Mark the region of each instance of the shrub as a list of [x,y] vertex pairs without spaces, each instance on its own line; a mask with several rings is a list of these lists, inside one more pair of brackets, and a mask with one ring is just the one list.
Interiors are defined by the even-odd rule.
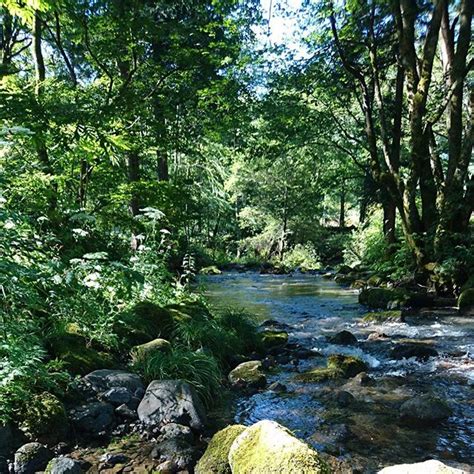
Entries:
[[291,269],[300,268],[303,270],[315,270],[320,268],[321,264],[320,260],[314,248],[311,244],[307,243],[305,245],[299,244],[295,245],[292,249],[285,253],[284,257],[282,261],[283,266]]

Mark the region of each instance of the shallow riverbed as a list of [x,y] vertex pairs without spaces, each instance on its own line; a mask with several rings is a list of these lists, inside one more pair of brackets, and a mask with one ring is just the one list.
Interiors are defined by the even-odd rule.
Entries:
[[[474,465],[474,319],[441,312],[408,318],[406,323],[386,323],[382,325],[362,322],[361,317],[367,310],[357,303],[357,291],[344,288],[333,282],[314,275],[273,276],[254,273],[227,273],[223,275],[202,278],[201,282],[211,303],[218,307],[243,307],[261,321],[272,319],[288,325],[289,341],[325,355],[340,353],[359,356],[370,366],[369,374],[375,379],[368,387],[346,381],[318,383],[307,383],[295,381],[296,374],[325,363],[325,357],[316,357],[280,366],[278,370],[268,376],[269,384],[277,380],[287,386],[287,393],[277,393],[267,390],[251,396],[238,396],[232,408],[232,416],[237,423],[250,424],[262,419],[276,420],[294,431],[300,437],[318,449],[347,460],[364,472],[376,472],[379,468],[387,465],[421,461],[429,458]],[[398,415],[400,403],[416,395],[425,393],[435,394],[448,402],[454,413],[447,421],[433,428],[410,427],[401,422]],[[394,344],[404,339],[423,341],[436,349],[440,356],[421,363],[412,358],[399,361],[390,359],[389,353]],[[344,329],[350,330],[360,342],[354,346],[333,345],[327,342],[327,336]],[[344,409],[334,403],[333,396],[341,387],[355,395],[356,401]],[[375,331],[389,336],[383,340],[369,341],[366,337]]]

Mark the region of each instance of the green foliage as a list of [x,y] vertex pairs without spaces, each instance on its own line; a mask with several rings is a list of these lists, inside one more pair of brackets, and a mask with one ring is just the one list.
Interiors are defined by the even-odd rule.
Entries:
[[283,258],[281,262],[283,266],[292,269],[299,268],[304,271],[311,270],[315,270],[320,269],[321,263],[317,254],[315,250],[312,245],[308,243],[304,245],[300,244],[295,245],[292,249],[285,253]]
[[214,356],[202,350],[194,351],[186,347],[178,346],[173,346],[169,351],[163,352],[154,352],[141,359],[134,365],[134,369],[138,371],[144,378],[146,382],[151,382],[152,380],[183,379],[194,386],[206,406],[211,406],[221,395],[221,390],[222,374],[219,364]]

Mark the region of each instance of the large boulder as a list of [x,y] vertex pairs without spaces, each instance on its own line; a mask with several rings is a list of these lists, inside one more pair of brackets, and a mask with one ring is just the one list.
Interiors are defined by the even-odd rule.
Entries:
[[428,460],[428,461],[412,464],[404,464],[387,467],[379,471],[378,474],[468,474],[468,472],[466,471],[448,466],[437,460]]
[[237,388],[248,388],[255,389],[264,388],[266,384],[266,378],[262,370],[262,362],[257,360],[245,362],[240,364],[229,373],[228,379],[232,387]]
[[107,391],[112,388],[123,387],[134,393],[141,390],[145,390],[143,384],[139,376],[135,374],[120,370],[113,370],[103,369],[101,370],[96,370],[86,375],[84,378],[92,387],[98,393]]
[[230,449],[234,441],[246,428],[244,425],[231,425],[216,433],[211,440],[204,454],[198,463],[195,469],[195,474],[231,474],[231,470],[228,459]]
[[113,406],[107,403],[99,402],[92,402],[94,403],[87,404],[70,411],[70,419],[78,432],[83,435],[101,436],[103,434],[114,424],[114,410]]
[[53,459],[48,464],[46,469],[45,474],[82,474],[83,470],[80,462],[71,458],[65,456],[61,456]]
[[460,310],[461,311],[465,312],[474,309],[474,288],[468,288],[461,293],[458,299],[458,306]]
[[139,418],[144,424],[150,427],[159,427],[167,423],[176,423],[191,427],[196,430],[202,430],[205,426],[207,422],[205,411],[201,401],[193,387],[183,380],[167,380],[159,381],[158,380],[150,383],[142,400],[137,410]]
[[68,432],[69,426],[65,408],[62,402],[55,396],[47,392],[34,396],[28,405],[25,411],[21,425],[21,429],[27,434],[29,438],[47,444],[53,444],[62,440]]
[[367,306],[371,308],[385,309],[392,307],[402,306],[408,299],[407,293],[402,290],[397,289],[377,288],[368,288],[362,290],[359,294],[359,303]]
[[441,399],[428,395],[421,395],[408,400],[401,405],[400,410],[400,417],[409,422],[419,425],[431,425],[445,420],[449,418],[452,412],[448,405]]
[[40,443],[32,442],[33,443],[28,443],[20,447],[16,452],[14,458],[14,468],[15,474],[32,474],[40,471],[44,471],[49,461],[52,459],[53,455],[50,450]]
[[229,463],[232,474],[259,474],[278,473],[309,474],[330,473],[329,467],[312,448],[295,437],[284,427],[273,421],[263,420],[249,427],[236,438],[229,451]]
[[435,349],[427,344],[419,343],[408,343],[404,344],[398,344],[393,347],[390,353],[390,357],[397,360],[413,358],[413,357],[418,360],[425,361],[432,357],[437,357],[438,353]]
[[296,379],[305,382],[319,382],[332,379],[349,378],[355,377],[359,373],[367,371],[368,367],[366,363],[360,359],[356,357],[339,354],[329,356],[326,367],[318,367],[297,375]]

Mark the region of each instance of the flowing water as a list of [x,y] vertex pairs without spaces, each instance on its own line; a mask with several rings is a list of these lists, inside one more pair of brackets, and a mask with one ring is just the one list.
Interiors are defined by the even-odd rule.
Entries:
[[[324,355],[337,354],[357,355],[369,365],[374,382],[366,387],[350,381],[307,383],[294,380],[297,373],[325,364],[325,357],[315,357],[282,365],[267,377],[269,383],[277,381],[287,386],[287,392],[281,393],[265,390],[253,395],[238,395],[232,409],[234,421],[248,425],[263,419],[271,419],[280,422],[316,448],[345,460],[363,472],[375,472],[381,467],[394,464],[418,462],[431,458],[474,466],[474,318],[460,317],[452,311],[435,311],[422,317],[414,316],[405,323],[364,323],[360,317],[368,310],[357,304],[357,291],[344,288],[319,276],[298,274],[278,276],[249,273],[227,273],[223,275],[202,278],[205,292],[212,304],[218,307],[245,308],[260,321],[271,319],[288,325],[289,341]],[[416,394],[431,393],[447,401],[454,412],[448,421],[434,427],[415,427],[404,424],[399,417],[399,405]],[[437,349],[439,356],[422,363],[414,359],[393,360],[388,356],[394,344],[405,339],[422,341]],[[334,345],[327,342],[327,336],[344,329],[351,331],[359,341],[355,346]],[[334,394],[343,387],[357,398],[349,407],[342,408],[335,403]],[[381,340],[367,340],[367,336],[375,331],[389,336]]]

